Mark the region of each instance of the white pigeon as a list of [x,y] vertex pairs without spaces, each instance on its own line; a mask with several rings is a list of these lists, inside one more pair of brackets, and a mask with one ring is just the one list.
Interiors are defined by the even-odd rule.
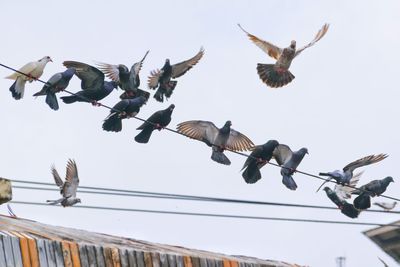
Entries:
[[349,186],[338,184],[335,185],[334,190],[338,197],[343,200],[346,199],[350,199],[352,195],[352,192],[354,192],[358,182],[364,171],[361,171],[361,172],[354,174],[352,178],[350,179]]
[[25,84],[27,81],[31,82],[40,78],[43,73],[45,67],[48,62],[52,62],[52,59],[48,56],[46,56],[41,59],[37,61],[27,63],[16,72],[4,78],[15,80],[14,84],[10,87],[10,91],[13,97],[17,100],[23,98],[24,94]]
[[394,208],[397,204],[397,202],[395,201],[393,202],[374,202],[373,204],[384,209],[384,211],[389,211],[393,209],[394,209]]

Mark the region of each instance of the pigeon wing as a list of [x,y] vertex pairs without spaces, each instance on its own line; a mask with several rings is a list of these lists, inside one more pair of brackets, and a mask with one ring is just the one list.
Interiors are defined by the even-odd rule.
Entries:
[[55,182],[57,186],[61,189],[62,188],[64,183],[63,182],[59,174],[55,168],[55,167],[53,164],[51,167],[51,171]]
[[69,68],[71,67],[76,69],[76,73],[75,73],[82,82],[81,83],[81,87],[83,90],[90,89],[98,90],[102,88],[104,81],[104,74],[98,69],[97,68],[87,64],[75,61],[64,61],[63,64],[65,67]]
[[257,46],[271,57],[277,60],[278,60],[282,52],[284,50],[274,45],[255,36],[251,34],[242,28],[240,24],[237,25],[247,34],[247,35],[252,42]]
[[288,146],[284,144],[280,144],[274,149],[273,154],[273,156],[278,164],[281,165],[282,165],[289,161],[293,154],[293,153],[289,146]]
[[114,81],[118,83],[119,81],[119,74],[118,65],[116,65],[105,63],[99,62],[95,64],[97,65],[97,67],[109,78]]
[[63,196],[66,197],[76,197],[76,194],[79,183],[79,180],[77,168],[75,161],[70,159],[67,164],[66,171],[66,180],[63,189]]
[[[31,73],[37,66],[38,62],[36,61],[34,62],[30,62],[26,64],[17,71],[27,74]],[[23,76],[28,80],[29,78],[26,76],[17,72],[15,72],[5,78],[10,79],[16,80],[18,77]]]
[[219,130],[212,122],[206,121],[196,120],[192,120],[194,121],[189,121],[183,122],[177,125],[177,131],[190,138],[198,140],[204,142],[209,145],[212,145],[219,132]]
[[142,59],[142,60],[136,63],[131,67],[130,74],[134,81],[134,85],[135,87],[139,87],[140,86],[140,82],[139,73],[143,65],[143,63],[145,59],[149,52],[148,50]]
[[162,75],[165,72],[162,70],[157,69],[150,72],[150,76],[148,78],[148,87],[151,89],[156,89],[158,86],[159,80]]
[[188,60],[172,65],[172,73],[171,77],[174,78],[180,77],[193,67],[193,66],[197,64],[204,54],[204,49],[205,48],[201,47],[199,52],[193,57]]
[[303,51],[307,48],[311,47],[312,46],[317,42],[325,35],[329,28],[329,24],[324,24],[323,26],[317,33],[313,40],[308,44],[301,48],[296,50],[295,57],[297,56]]
[[380,154],[376,155],[370,155],[362,158],[350,163],[343,168],[344,173],[345,172],[348,171],[352,172],[353,171],[357,168],[375,163],[380,161],[386,158],[388,156],[385,154]]
[[236,151],[244,151],[248,150],[252,147],[254,147],[254,144],[248,137],[241,133],[233,129],[230,130],[230,135],[227,141],[226,146],[229,149]]
[[355,191],[357,189],[353,188],[356,187],[363,173],[363,171],[356,174],[350,179],[349,186],[338,184],[335,185],[334,190],[340,199],[350,199],[351,197],[351,193]]

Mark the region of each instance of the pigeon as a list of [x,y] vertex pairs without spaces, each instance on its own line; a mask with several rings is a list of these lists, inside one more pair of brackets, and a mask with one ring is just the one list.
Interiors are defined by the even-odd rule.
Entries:
[[64,103],[69,104],[76,102],[88,102],[98,106],[98,101],[102,100],[107,96],[115,89],[117,89],[117,83],[113,81],[104,81],[105,75],[98,69],[94,67],[87,64],[75,61],[64,61],[62,64],[68,68],[75,68],[76,72],[76,76],[81,80],[81,87],[83,90],[76,93],[74,95],[61,97]]
[[171,115],[176,105],[172,104],[166,109],[162,110],[156,112],[147,119],[142,125],[137,128],[137,130],[143,130],[135,137],[135,141],[139,143],[148,143],[149,140],[153,131],[156,129],[160,131],[164,128],[170,123],[171,119]]
[[395,208],[396,204],[397,206],[397,201],[393,201],[395,202],[374,202],[373,204],[385,210],[383,211],[389,211]]
[[42,90],[38,92],[33,95],[34,96],[46,95],[46,102],[49,106],[50,108],[54,110],[58,110],[59,108],[58,102],[55,93],[65,90],[69,84],[69,82],[75,73],[75,69],[73,68],[68,68],[66,71],[54,74],[47,82],[43,87]]
[[360,211],[356,209],[353,205],[349,203],[345,200],[341,198],[332,190],[328,187],[324,187],[324,189],[323,189],[326,193],[326,194],[331,201],[336,204],[339,209],[340,209],[342,213],[351,218],[357,218],[360,212]]
[[329,178],[321,184],[321,186],[317,189],[317,193],[321,187],[332,179],[336,180],[336,182],[342,184],[342,185],[349,184],[351,179],[353,176],[353,171],[357,168],[376,163],[386,158],[388,156],[385,154],[379,154],[377,155],[371,155],[361,158],[346,165],[343,169],[344,170],[336,170],[332,172],[323,173],[319,173],[320,176],[328,176]]
[[141,107],[147,100],[145,97],[141,96],[133,99],[124,99],[118,102],[111,110],[109,116],[105,119],[102,127],[104,131],[120,132],[122,129],[122,119],[129,118],[137,115]]
[[353,175],[353,177],[351,178],[348,186],[339,184],[335,184],[334,190],[338,197],[342,199],[350,199],[352,195],[352,193],[356,190],[355,186],[356,187],[359,180],[363,173],[363,171]]
[[212,152],[211,159],[219,163],[226,165],[230,165],[232,163],[230,161],[223,152],[226,149],[237,151],[241,151],[248,150],[255,145],[253,143],[249,138],[237,131],[231,128],[231,121],[227,121],[223,127],[219,129],[212,122],[199,120],[193,120],[180,123],[177,127],[178,132],[190,138],[198,140],[203,142],[212,147]]
[[292,81],[295,77],[289,70],[292,60],[301,53],[305,49],[312,46],[317,42],[325,35],[329,28],[329,24],[324,24],[322,28],[318,32],[314,38],[312,42],[303,47],[299,49],[296,49],[296,41],[292,40],[290,46],[286,48],[281,48],[259,38],[251,34],[242,28],[240,24],[238,24],[239,28],[244,31],[252,42],[260,48],[271,57],[278,61],[274,64],[264,64],[258,63],[257,68],[258,74],[261,80],[269,86],[273,88],[278,88],[288,84]]
[[154,96],[157,101],[162,102],[164,101],[164,95],[168,99],[172,94],[175,87],[178,82],[170,79],[177,78],[183,75],[195,65],[197,64],[204,54],[204,50],[202,47],[199,52],[193,57],[185,61],[172,65],[170,64],[170,60],[167,58],[165,63],[161,70],[152,70],[148,79],[148,85],[150,89],[154,89],[158,88]]
[[25,88],[25,84],[27,81],[31,82],[40,78],[43,73],[45,67],[48,62],[52,62],[52,60],[49,56],[45,56],[40,60],[28,63],[18,70],[20,72],[15,72],[5,78],[9,79],[16,80],[9,89],[12,94],[12,97],[17,100],[22,99],[24,95]]
[[56,185],[60,188],[60,192],[63,197],[57,200],[47,200],[48,204],[55,205],[60,203],[64,207],[71,206],[82,201],[76,197],[77,189],[79,184],[79,180],[77,168],[76,164],[74,160],[69,159],[66,169],[66,175],[65,182],[63,182],[60,176],[54,166],[51,167],[51,171],[55,181]]
[[359,195],[359,196],[355,198],[353,203],[356,208],[359,209],[363,210],[369,208],[370,208],[371,204],[370,196],[371,197],[379,196],[385,192],[388,186],[391,182],[395,182],[391,176],[388,176],[380,180],[374,180],[362,186],[357,190],[351,193],[354,194]]
[[129,71],[128,67],[122,64],[116,65],[105,63],[98,63],[97,65],[102,72],[109,78],[114,81],[117,82],[120,88],[125,91],[119,98],[124,99],[134,98],[139,96],[143,96],[148,99],[150,97],[150,93],[143,90],[139,89],[140,83],[139,73],[142,67],[144,61],[149,52],[148,50],[142,59],[142,60],[132,65],[131,69]]
[[297,185],[292,177],[296,169],[303,159],[308,152],[307,148],[301,148],[300,150],[293,152],[288,146],[283,144],[279,144],[273,151],[273,156],[277,162],[281,167],[282,182],[288,189],[293,190],[297,190]]
[[269,140],[268,142],[262,145],[256,146],[252,148],[252,152],[246,160],[241,170],[244,170],[242,176],[246,182],[246,183],[251,184],[256,183],[261,177],[260,169],[272,158],[274,149],[279,145],[278,141],[274,140]]

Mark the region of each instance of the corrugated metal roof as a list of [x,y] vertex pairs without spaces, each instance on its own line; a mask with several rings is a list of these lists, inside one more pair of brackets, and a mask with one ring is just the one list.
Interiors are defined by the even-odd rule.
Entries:
[[243,256],[233,256],[175,246],[154,243],[121,237],[75,229],[49,225],[29,220],[0,215],[0,266],[106,266],[161,267],[292,267],[300,266],[284,262],[265,260]]

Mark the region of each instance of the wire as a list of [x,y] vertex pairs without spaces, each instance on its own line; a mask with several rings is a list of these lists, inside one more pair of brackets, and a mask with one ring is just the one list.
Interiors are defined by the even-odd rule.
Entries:
[[[270,206],[292,207],[297,208],[325,209],[330,210],[338,210],[338,207],[312,205],[298,204],[287,203],[271,202],[248,200],[235,199],[223,198],[209,197],[189,195],[171,194],[160,193],[141,191],[122,190],[116,189],[110,189],[114,192],[101,192],[109,190],[107,188],[89,187],[81,186],[80,188],[95,190],[98,191],[90,191],[86,190],[78,189],[78,193],[97,194],[117,196],[140,197],[148,198],[165,199],[184,200],[193,201],[214,202],[240,204],[265,205]],[[13,188],[32,190],[55,191],[59,191],[59,189],[27,186],[19,186],[13,186]],[[367,212],[400,214],[400,211],[388,211],[373,209],[369,209],[362,212]],[[36,184],[43,184],[51,186],[55,185],[48,183],[30,182]],[[23,183],[31,183],[27,181],[23,181]],[[16,182],[16,179],[11,181]]]
[[[331,179],[327,179],[313,174],[301,171],[296,169],[294,170],[290,168],[277,164],[267,161],[262,160],[265,163],[274,166],[291,170],[298,173],[311,177],[333,183],[340,184],[336,181]],[[251,155],[250,155],[224,147],[223,149],[239,155],[257,160],[261,160]],[[82,99],[91,104],[92,100],[83,96],[74,93],[64,89],[63,91],[69,94],[73,95]],[[31,76],[27,74],[6,65],[0,63],[0,66],[16,72],[31,78]],[[167,130],[174,133],[190,138],[190,137],[176,130],[167,127],[163,127],[163,129]],[[132,116],[132,118],[148,123],[154,126],[157,126],[157,124],[147,120],[141,118],[136,116]],[[112,111],[119,112],[123,112],[119,110],[100,103],[97,103],[98,106],[104,107]],[[364,189],[349,185],[345,186],[364,192],[369,193],[369,191]],[[394,197],[388,196],[381,194],[381,197],[397,201],[400,201],[400,199]],[[36,79],[36,80],[45,84],[49,84],[41,79]],[[216,146],[218,145],[210,144]]]
[[[351,225],[374,226],[387,226],[400,227],[400,225],[396,224],[385,224],[362,222],[356,222],[338,221],[324,220],[304,219],[290,218],[274,217],[252,216],[241,215],[221,214],[206,213],[184,212],[174,211],[156,210],[142,209],[120,208],[111,207],[95,206],[77,205],[71,207],[76,208],[88,209],[105,210],[118,211],[133,212],[137,212],[159,214],[183,215],[190,216],[216,217],[221,218],[247,219],[258,220],[282,221],[293,222],[318,223]],[[51,205],[43,203],[36,202],[14,201],[10,201],[10,203],[17,204],[27,205],[48,206],[58,206],[56,205]]]

